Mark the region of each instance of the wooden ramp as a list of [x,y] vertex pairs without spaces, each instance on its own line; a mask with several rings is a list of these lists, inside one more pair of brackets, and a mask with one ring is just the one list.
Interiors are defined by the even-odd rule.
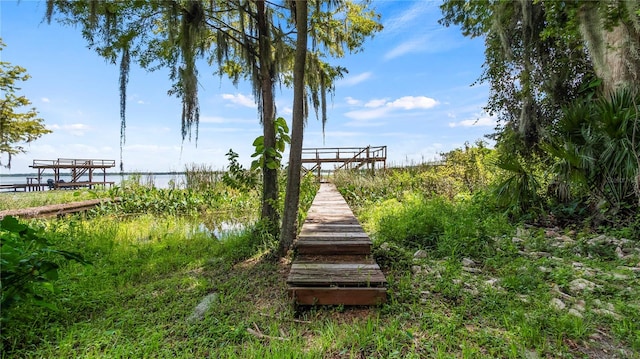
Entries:
[[386,279],[371,255],[372,242],[362,228],[345,201],[333,184],[322,183],[309,211],[305,222],[295,244],[297,255],[292,264],[287,281],[289,293],[298,305],[374,305],[386,302]]

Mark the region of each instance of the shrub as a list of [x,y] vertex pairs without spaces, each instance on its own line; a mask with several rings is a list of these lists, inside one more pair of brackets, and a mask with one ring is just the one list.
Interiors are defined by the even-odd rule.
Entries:
[[85,264],[87,263],[80,254],[56,249],[51,246],[47,239],[39,234],[32,228],[20,222],[15,217],[7,216],[0,221],[1,277],[0,283],[1,293],[2,321],[6,320],[10,309],[15,305],[21,303],[29,303],[54,309],[55,305],[50,295],[57,293],[53,284],[58,277],[58,270],[62,263],[72,260]]
[[373,209],[367,217],[381,242],[392,242],[411,249],[430,249],[440,256],[485,258],[494,253],[493,242],[494,237],[510,229],[507,217],[495,210],[491,210],[492,206],[487,196],[480,192],[474,196],[450,201],[441,197],[428,198],[415,194],[406,194],[403,201],[391,200],[385,202]]

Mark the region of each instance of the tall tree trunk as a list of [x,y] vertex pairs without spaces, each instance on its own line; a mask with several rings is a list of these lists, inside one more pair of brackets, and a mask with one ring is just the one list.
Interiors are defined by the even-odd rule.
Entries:
[[[596,73],[602,80],[604,93],[608,95],[623,87],[629,87],[637,91],[640,80],[640,57],[637,52],[640,45],[640,33],[632,24],[626,23],[624,19],[619,19],[611,26],[607,26],[605,17],[608,13],[600,7],[605,6],[599,2],[585,2],[580,8],[579,14],[580,30],[590,53]],[[628,16],[638,16],[633,13]]]
[[300,192],[301,172],[301,164],[304,124],[304,85],[305,69],[307,50],[307,15],[308,9],[306,0],[298,0],[294,2],[295,8],[295,17],[297,33],[295,58],[294,67],[294,90],[293,111],[291,144],[290,149],[284,212],[278,254],[280,257],[284,256],[292,244],[297,232],[297,222]]
[[[275,118],[274,85],[274,72],[270,37],[264,0],[256,0],[257,10],[257,21],[259,41],[260,73],[262,105],[261,103],[263,128],[264,144],[265,148],[275,148],[276,144],[276,135],[274,122]],[[267,165],[273,158],[265,151],[262,169],[263,173],[262,206],[261,217],[269,222],[269,232],[277,236],[279,221],[279,217],[277,209],[278,193],[278,169],[270,169]]]

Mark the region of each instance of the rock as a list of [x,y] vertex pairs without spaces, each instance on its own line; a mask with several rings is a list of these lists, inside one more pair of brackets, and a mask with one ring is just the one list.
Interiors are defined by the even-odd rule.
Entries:
[[579,318],[583,318],[583,314],[579,311],[574,308],[570,308],[568,311],[568,314],[575,316]]
[[562,310],[566,308],[566,304],[561,300],[558,298],[552,298],[549,304],[551,307],[557,310]]
[[512,237],[511,241],[513,241],[511,242],[515,244],[522,243],[525,241],[521,238],[517,237]]
[[384,251],[388,251],[390,250],[390,246],[388,242],[385,242],[380,245],[380,249]]
[[528,254],[532,257],[537,258],[547,258],[551,257],[551,254],[546,252],[531,252]]
[[538,269],[541,272],[545,273],[549,273],[552,271],[548,268],[543,266],[539,266]]
[[619,245],[617,248],[616,246],[615,252],[616,254],[619,259],[623,259],[625,257],[625,253],[623,252],[621,247]]
[[583,300],[579,300],[571,307],[574,309],[580,312],[584,312],[585,310],[586,302]]
[[471,267],[475,266],[475,262],[472,260],[468,258],[463,258],[462,261],[462,265],[467,267]]
[[597,314],[610,316],[617,320],[620,320],[621,318],[622,317],[618,314],[610,310],[606,309],[593,309],[593,312]]
[[420,249],[414,253],[414,258],[426,258],[428,255],[428,253],[424,250]]
[[422,267],[418,265],[415,265],[411,267],[411,269],[414,274],[418,274],[422,272]]
[[596,288],[596,284],[590,281],[583,278],[577,278],[569,283],[570,289],[573,292],[591,291]]
[[526,350],[524,353],[525,359],[539,359],[540,357],[538,353],[534,350]]
[[519,227],[517,228],[516,229],[516,237],[522,237],[527,236],[529,235],[529,231],[524,228],[520,227]]
[[464,266],[462,268],[463,271],[471,273],[482,273],[482,270],[478,268],[475,268]]
[[555,230],[551,229],[547,229],[546,231],[545,229],[545,236],[548,237],[557,237],[559,235]]
[[574,240],[568,236],[567,235],[563,235],[555,238],[555,242],[554,246],[559,247],[565,248],[574,244]]
[[486,286],[494,288],[499,281],[499,279],[494,278],[490,278],[492,279],[487,280],[484,282]]
[[617,273],[612,273],[612,278],[615,280],[628,280],[629,278],[629,276],[623,274]]
[[202,320],[206,312],[217,298],[218,297],[217,293],[210,293],[202,299],[202,300],[194,309],[193,313],[188,317],[188,321]]

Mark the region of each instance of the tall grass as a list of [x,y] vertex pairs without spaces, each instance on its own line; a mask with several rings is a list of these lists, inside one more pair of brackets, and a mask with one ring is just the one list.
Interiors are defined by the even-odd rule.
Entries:
[[88,190],[89,189],[75,191],[69,190],[42,191],[36,192],[4,192],[0,193],[0,210],[7,210],[41,206],[65,203],[90,199],[109,197],[109,191],[98,187],[98,189]]
[[222,180],[223,171],[214,170],[210,165],[193,163],[185,166],[185,187],[189,189],[198,190],[205,190],[213,188]]

